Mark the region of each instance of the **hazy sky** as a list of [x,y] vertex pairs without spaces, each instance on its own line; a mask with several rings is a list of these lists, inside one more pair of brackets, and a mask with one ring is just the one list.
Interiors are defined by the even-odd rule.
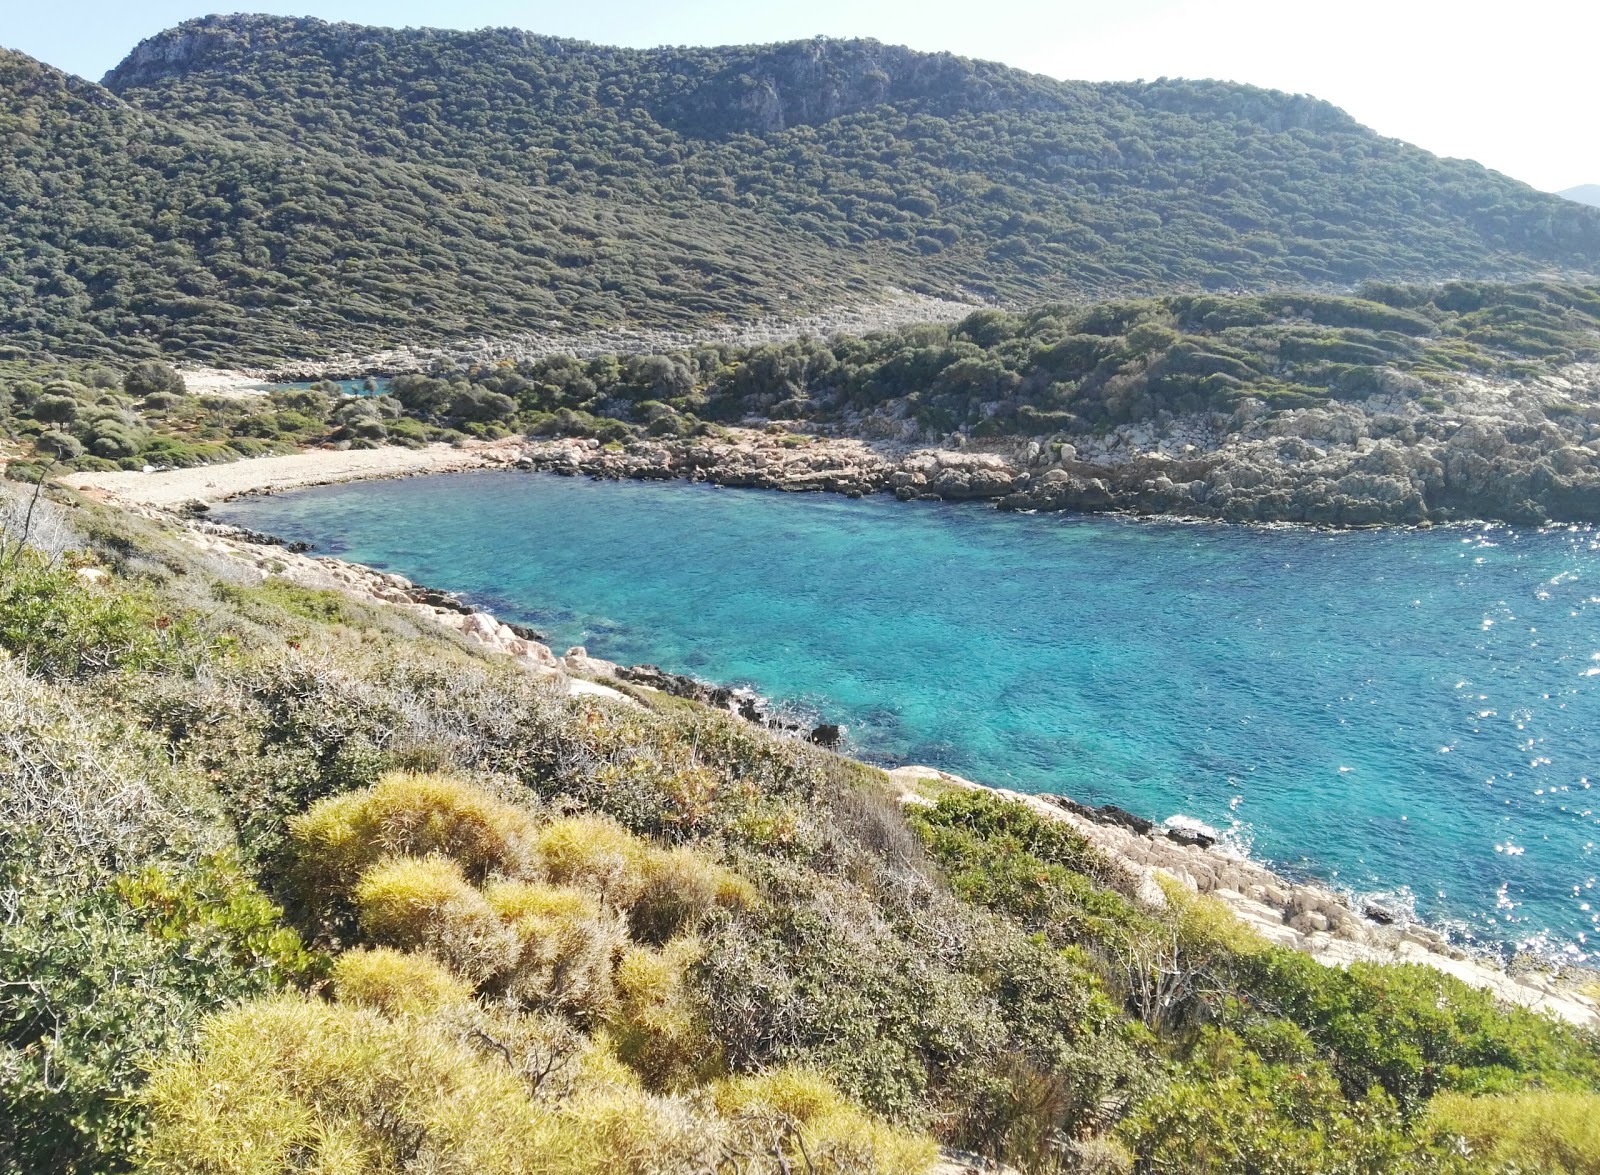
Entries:
[[[1600,43],[1600,0],[1342,0],[1313,4],[1288,0],[807,0],[782,5],[738,0],[563,0],[261,0],[249,9],[378,24],[469,28],[511,25],[536,31],[624,45],[750,43],[817,35],[862,36],[1000,61],[1057,77],[1107,80],[1177,76],[1223,78],[1323,96],[1385,134],[1410,140],[1440,154],[1467,157],[1551,191],[1600,180],[1600,135],[1595,132],[1595,52]],[[74,73],[97,79],[143,37],[208,10],[208,0],[0,0],[0,45],[17,48]]]

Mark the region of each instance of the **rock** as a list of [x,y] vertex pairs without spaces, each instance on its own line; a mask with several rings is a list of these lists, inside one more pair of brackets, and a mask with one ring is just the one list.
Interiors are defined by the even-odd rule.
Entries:
[[1389,926],[1396,922],[1398,915],[1394,910],[1380,904],[1368,902],[1363,908],[1363,913],[1366,918],[1382,926]]
[[592,678],[615,676],[619,668],[618,664],[602,659],[591,657],[584,646],[574,646],[566,651],[560,659],[569,672]]
[[1106,804],[1095,810],[1104,822],[1119,825],[1141,835],[1149,835],[1154,827],[1153,822],[1112,804]]
[[110,577],[109,572],[102,568],[96,567],[81,567],[76,572],[76,578],[83,583],[92,584],[98,584],[108,581]]
[[1213,837],[1194,829],[1184,828],[1168,828],[1165,834],[1167,839],[1186,847],[1194,847],[1202,849],[1209,849],[1216,843]]
[[809,741],[830,750],[837,749],[842,742],[843,730],[839,725],[824,723],[816,726],[808,736]]
[[1307,934],[1315,932],[1326,932],[1329,928],[1329,921],[1322,913],[1314,911],[1308,911],[1296,915],[1289,920],[1289,925],[1302,934]]

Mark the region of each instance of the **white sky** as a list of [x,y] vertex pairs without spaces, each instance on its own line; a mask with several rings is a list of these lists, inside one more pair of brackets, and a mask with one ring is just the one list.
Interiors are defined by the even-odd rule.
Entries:
[[[741,0],[589,0],[584,4],[543,0],[243,0],[251,9],[379,24],[471,28],[498,24],[625,45],[751,43],[817,35],[862,36],[996,60],[1056,77],[1109,80],[1174,76],[1224,78],[1324,97],[1380,131],[1446,155],[1471,158],[1549,191],[1600,180],[1600,138],[1591,122],[1600,85],[1600,0],[1325,0],[1317,4],[1252,0],[819,0],[777,5]],[[0,0],[0,43],[96,79],[141,38],[203,11],[207,0]]]

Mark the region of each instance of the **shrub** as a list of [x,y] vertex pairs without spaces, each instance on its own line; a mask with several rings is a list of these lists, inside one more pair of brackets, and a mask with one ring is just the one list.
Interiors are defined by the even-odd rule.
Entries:
[[120,878],[114,887],[152,935],[180,945],[186,957],[197,961],[221,951],[236,968],[263,973],[276,982],[297,982],[311,978],[322,964],[305,946],[296,930],[282,923],[283,910],[267,898],[230,855],[213,853],[187,868],[165,863],[150,864],[138,873]]
[[746,1129],[774,1137],[788,1164],[806,1164],[813,1171],[839,1172],[869,1170],[888,1175],[905,1175],[925,1171],[937,1157],[937,1148],[928,1137],[897,1129],[869,1115],[843,1097],[826,1076],[813,1069],[791,1066],[719,1082],[712,1091],[716,1107],[724,1116],[746,1125]]
[[1301,1025],[1331,1062],[1349,1097],[1360,1097],[1370,1086],[1379,1085],[1408,1110],[1419,1108],[1435,1091],[1511,1092],[1533,1082],[1558,1088],[1576,1089],[1600,1087],[1600,1050],[1571,1028],[1527,1010],[1500,1006],[1491,994],[1424,965],[1353,963],[1347,968],[1328,968],[1297,952],[1273,949],[1241,957],[1234,982],[1261,1007]]
[[648,845],[612,818],[604,816],[578,816],[556,820],[539,830],[537,843],[548,877],[557,884],[590,886],[606,900],[622,908],[630,907],[643,892]]
[[679,847],[665,850],[651,847],[644,857],[642,886],[630,914],[630,925],[636,937],[663,944],[684,929],[695,925],[716,908],[741,909],[756,902],[756,889],[747,879],[691,848]]
[[135,364],[123,377],[123,388],[130,396],[141,397],[157,394],[184,395],[187,389],[182,376],[169,365],[151,360]]
[[1339,1084],[1325,1066],[1313,1062],[1267,1063],[1234,1034],[1207,1028],[1179,1076],[1140,1104],[1117,1131],[1139,1156],[1141,1171],[1230,1175],[1329,1175],[1402,1170],[1413,1148],[1399,1128],[1399,1118],[1393,1103],[1381,1097],[1352,1104],[1343,1099]]
[[1498,1171],[1536,1171],[1559,1175],[1600,1175],[1600,1094],[1531,1091],[1512,1095],[1473,1097],[1456,1093],[1441,1093],[1430,1102],[1422,1127],[1450,1143],[1465,1144],[1464,1149],[1478,1163]]
[[482,894],[467,882],[458,864],[446,857],[397,858],[382,862],[363,874],[354,892],[362,932],[379,944],[427,951],[456,970],[476,987],[511,970],[516,964],[520,945],[514,932],[504,925]]
[[513,881],[490,884],[485,898],[498,915],[510,925],[520,943],[517,962],[505,985],[505,996],[523,1006],[562,1010],[587,1023],[605,1015],[613,1005],[612,962],[627,940],[622,916],[603,906],[592,893],[574,888]]
[[105,586],[87,584],[68,567],[48,564],[34,552],[24,550],[0,567],[0,646],[14,654],[31,672],[54,678],[78,677],[120,669],[150,669],[173,661],[194,633],[188,624],[159,613],[148,598],[114,584]]
[[659,949],[643,946],[630,948],[616,967],[617,1009],[609,1022],[619,1057],[641,1074],[647,1085],[658,1090],[698,1085],[721,1070],[721,1054],[698,1011],[687,973],[701,958],[704,946],[695,938],[680,938]]
[[303,877],[315,889],[326,894],[348,889],[362,871],[386,855],[443,856],[455,861],[466,877],[479,881],[493,872],[515,877],[538,875],[538,832],[530,813],[456,777],[433,774],[393,773],[385,776],[368,790],[329,797],[290,821],[291,834],[296,843]]
[[422,1020],[389,1021],[373,1010],[322,1004],[290,996],[249,1004],[211,1018],[202,1029],[198,1055],[169,1057],[153,1071],[145,1099],[152,1115],[147,1165],[152,1172],[255,1175],[302,1170],[373,1172],[402,1169],[427,1151],[477,1161],[458,1170],[517,1171],[510,1154],[514,1146],[536,1154],[556,1140],[529,1112],[523,1088],[509,1068],[492,1065]]
[[84,445],[75,437],[68,433],[55,430],[49,430],[39,435],[35,440],[35,448],[42,455],[69,462],[84,455]]
[[374,1008],[389,1016],[431,1013],[470,999],[472,992],[468,985],[439,963],[424,955],[400,952],[387,948],[351,950],[340,955],[333,965],[332,976],[334,987],[340,1001],[358,1006]]

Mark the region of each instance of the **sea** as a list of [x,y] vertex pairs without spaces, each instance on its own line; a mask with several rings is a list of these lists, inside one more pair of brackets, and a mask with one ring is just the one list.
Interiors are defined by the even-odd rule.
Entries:
[[924,763],[991,785],[1118,805],[1162,822],[1210,828],[1238,850],[1283,872],[1410,909],[1464,945],[1592,962],[1600,937],[1597,789],[1600,772],[1600,533],[1589,527],[1527,529],[1490,525],[1344,532],[998,511],[982,503],[933,503],[495,471],[341,485],[231,501],[213,515],[460,594],[500,616],[536,627],[558,652],[582,644],[593,655],[751,687],[801,719],[842,724],[851,754],[885,765]]

